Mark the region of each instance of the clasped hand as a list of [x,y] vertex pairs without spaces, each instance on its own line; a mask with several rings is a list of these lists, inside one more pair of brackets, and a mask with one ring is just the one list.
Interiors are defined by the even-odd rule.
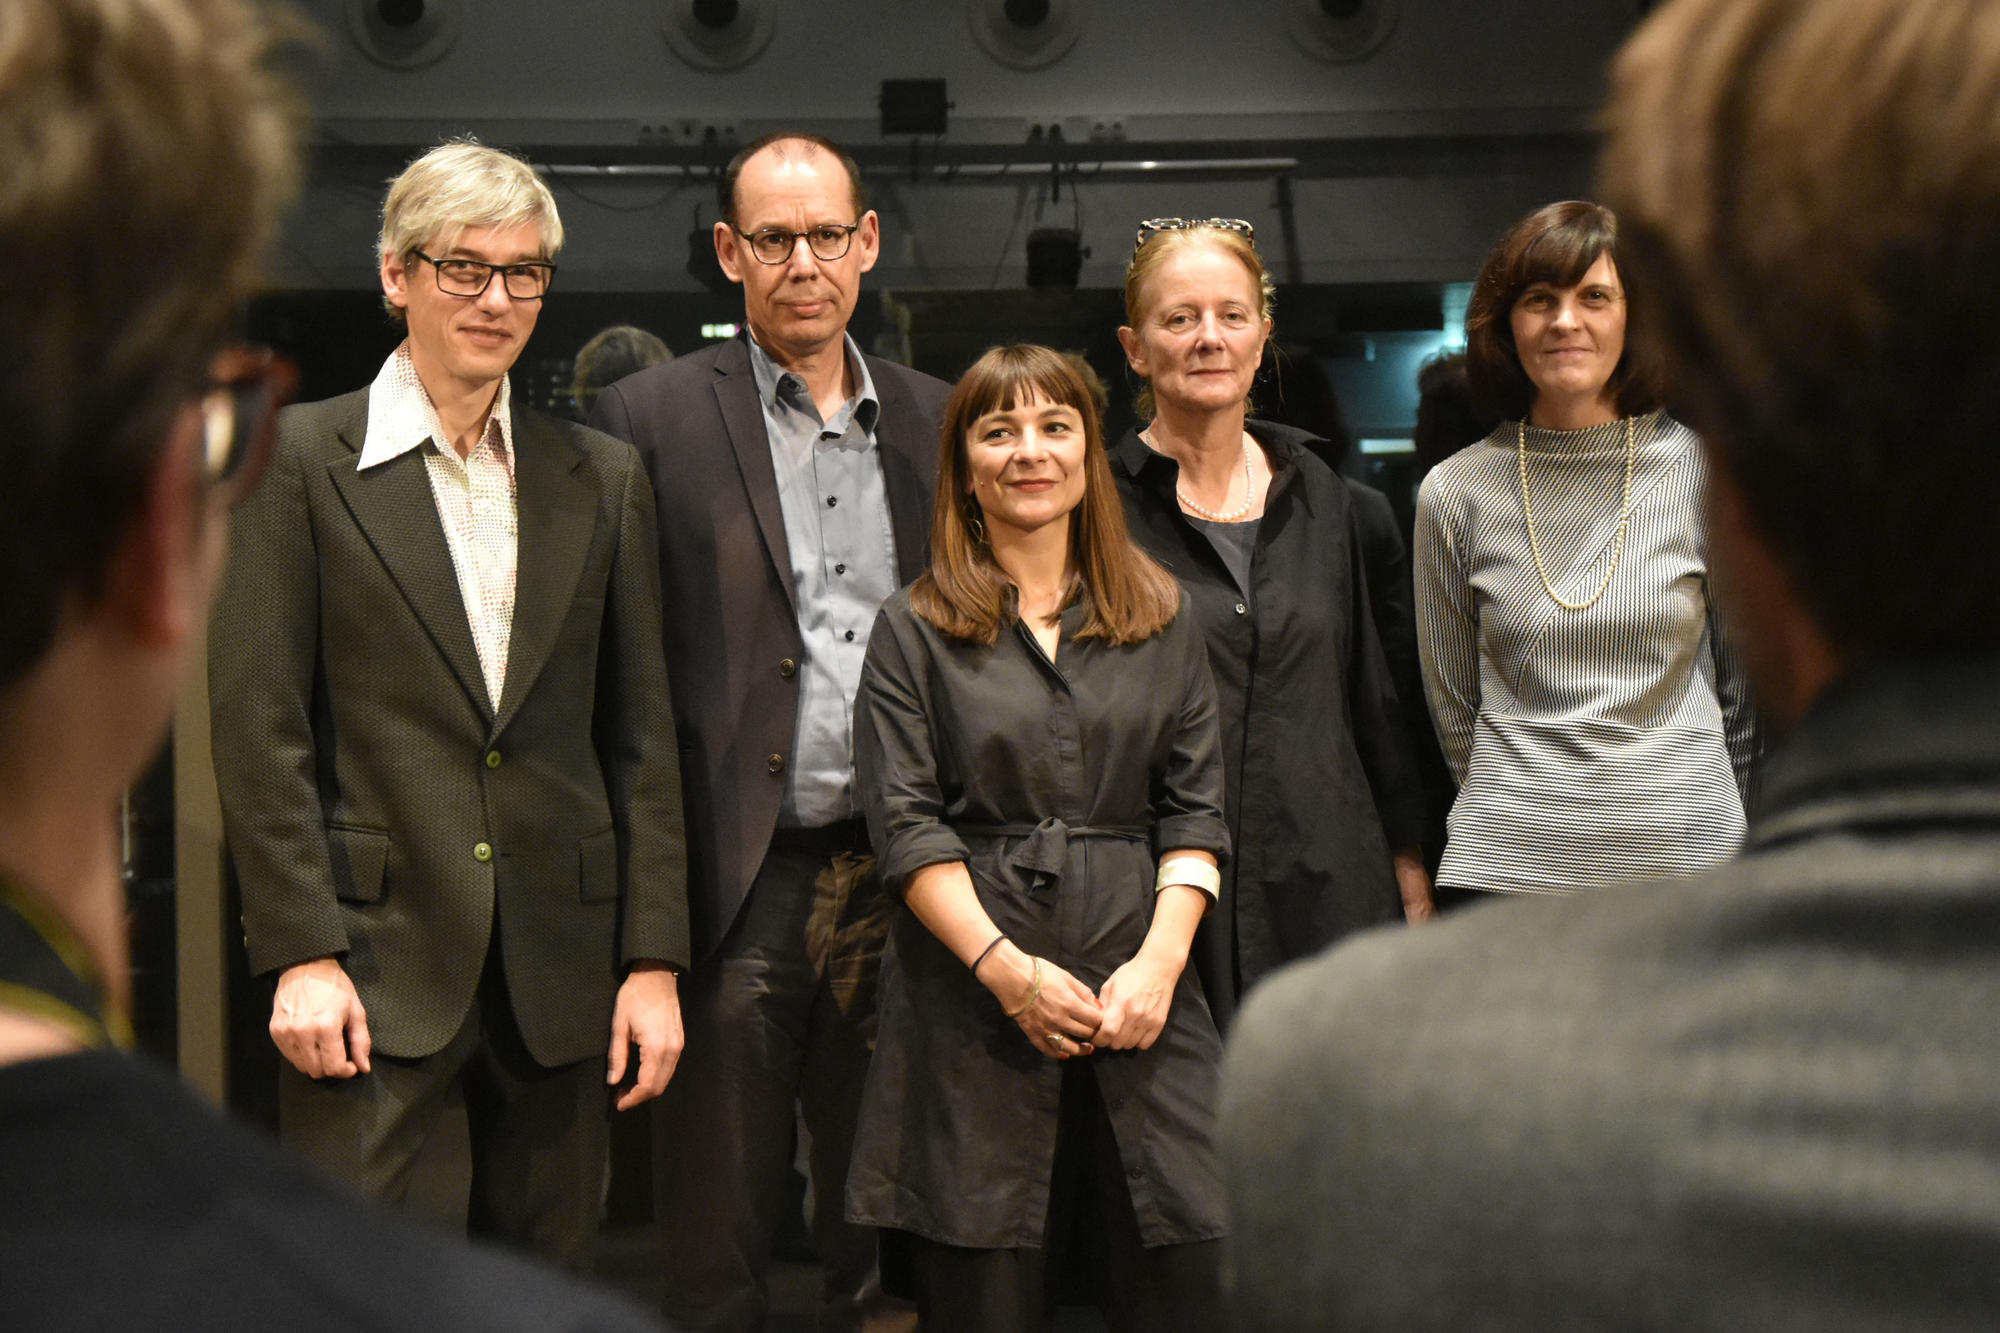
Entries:
[[1032,957],[1009,942],[981,967],[982,979],[1037,1050],[1058,1061],[1091,1054],[1097,1049],[1149,1049],[1163,1031],[1180,969],[1143,949],[1115,971],[1097,993],[1050,959]]

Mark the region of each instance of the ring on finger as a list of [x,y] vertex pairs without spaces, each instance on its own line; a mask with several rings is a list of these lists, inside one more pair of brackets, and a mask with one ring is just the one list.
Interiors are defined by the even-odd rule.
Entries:
[[1048,1040],[1054,1045],[1059,1046],[1063,1046],[1068,1040],[1065,1034],[1058,1032],[1048,1033]]

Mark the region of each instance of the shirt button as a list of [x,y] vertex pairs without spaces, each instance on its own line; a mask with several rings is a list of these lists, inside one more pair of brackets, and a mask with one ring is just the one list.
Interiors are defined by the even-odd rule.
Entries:
[[843,563],[837,563],[834,568],[834,572],[837,574],[844,574],[846,570],[846,565]]
[[476,861],[483,863],[488,862],[492,859],[493,851],[489,843],[483,842],[476,843],[473,849],[473,855]]
[[1128,1178],[1134,1181],[1139,1181],[1144,1179],[1145,1173],[1142,1168],[1135,1167],[1128,1170]]
[[837,497],[829,496],[826,501],[828,508],[837,507]]
[[845,641],[850,642],[854,641],[855,637],[855,632],[851,630],[847,630],[844,634]]
[[796,675],[797,665],[793,659],[785,658],[779,663],[778,670],[781,677],[789,679]]
[[783,755],[774,752],[767,757],[767,767],[771,773],[776,774],[781,773],[786,765]]
[[1235,613],[1240,615],[1247,614],[1247,605],[1240,601],[1235,604]]
[[489,769],[497,769],[503,762],[502,755],[498,750],[487,752],[484,762]]

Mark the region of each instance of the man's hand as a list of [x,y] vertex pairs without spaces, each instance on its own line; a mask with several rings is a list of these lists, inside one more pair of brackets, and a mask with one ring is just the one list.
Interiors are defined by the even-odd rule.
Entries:
[[1395,874],[1407,924],[1416,925],[1432,920],[1436,914],[1432,883],[1420,849],[1408,848],[1396,851],[1393,857]]
[[269,1031],[280,1053],[297,1069],[312,1078],[347,1078],[370,1071],[371,1041],[365,1011],[352,982],[336,958],[323,958],[292,965],[279,975]]
[[644,960],[634,963],[617,993],[609,1054],[607,1083],[615,1087],[626,1075],[629,1046],[639,1047],[639,1060],[634,1083],[616,1102],[617,1110],[627,1110],[659,1095],[668,1084],[683,1049],[684,1039],[676,976],[664,963]]

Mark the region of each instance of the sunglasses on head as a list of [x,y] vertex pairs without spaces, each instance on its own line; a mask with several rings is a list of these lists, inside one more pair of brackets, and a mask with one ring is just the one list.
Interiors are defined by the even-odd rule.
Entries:
[[1237,233],[1241,235],[1254,246],[1254,226],[1244,219],[1220,218],[1172,218],[1148,219],[1140,223],[1136,234],[1135,249],[1142,247],[1155,235],[1162,232],[1191,230],[1209,228]]

